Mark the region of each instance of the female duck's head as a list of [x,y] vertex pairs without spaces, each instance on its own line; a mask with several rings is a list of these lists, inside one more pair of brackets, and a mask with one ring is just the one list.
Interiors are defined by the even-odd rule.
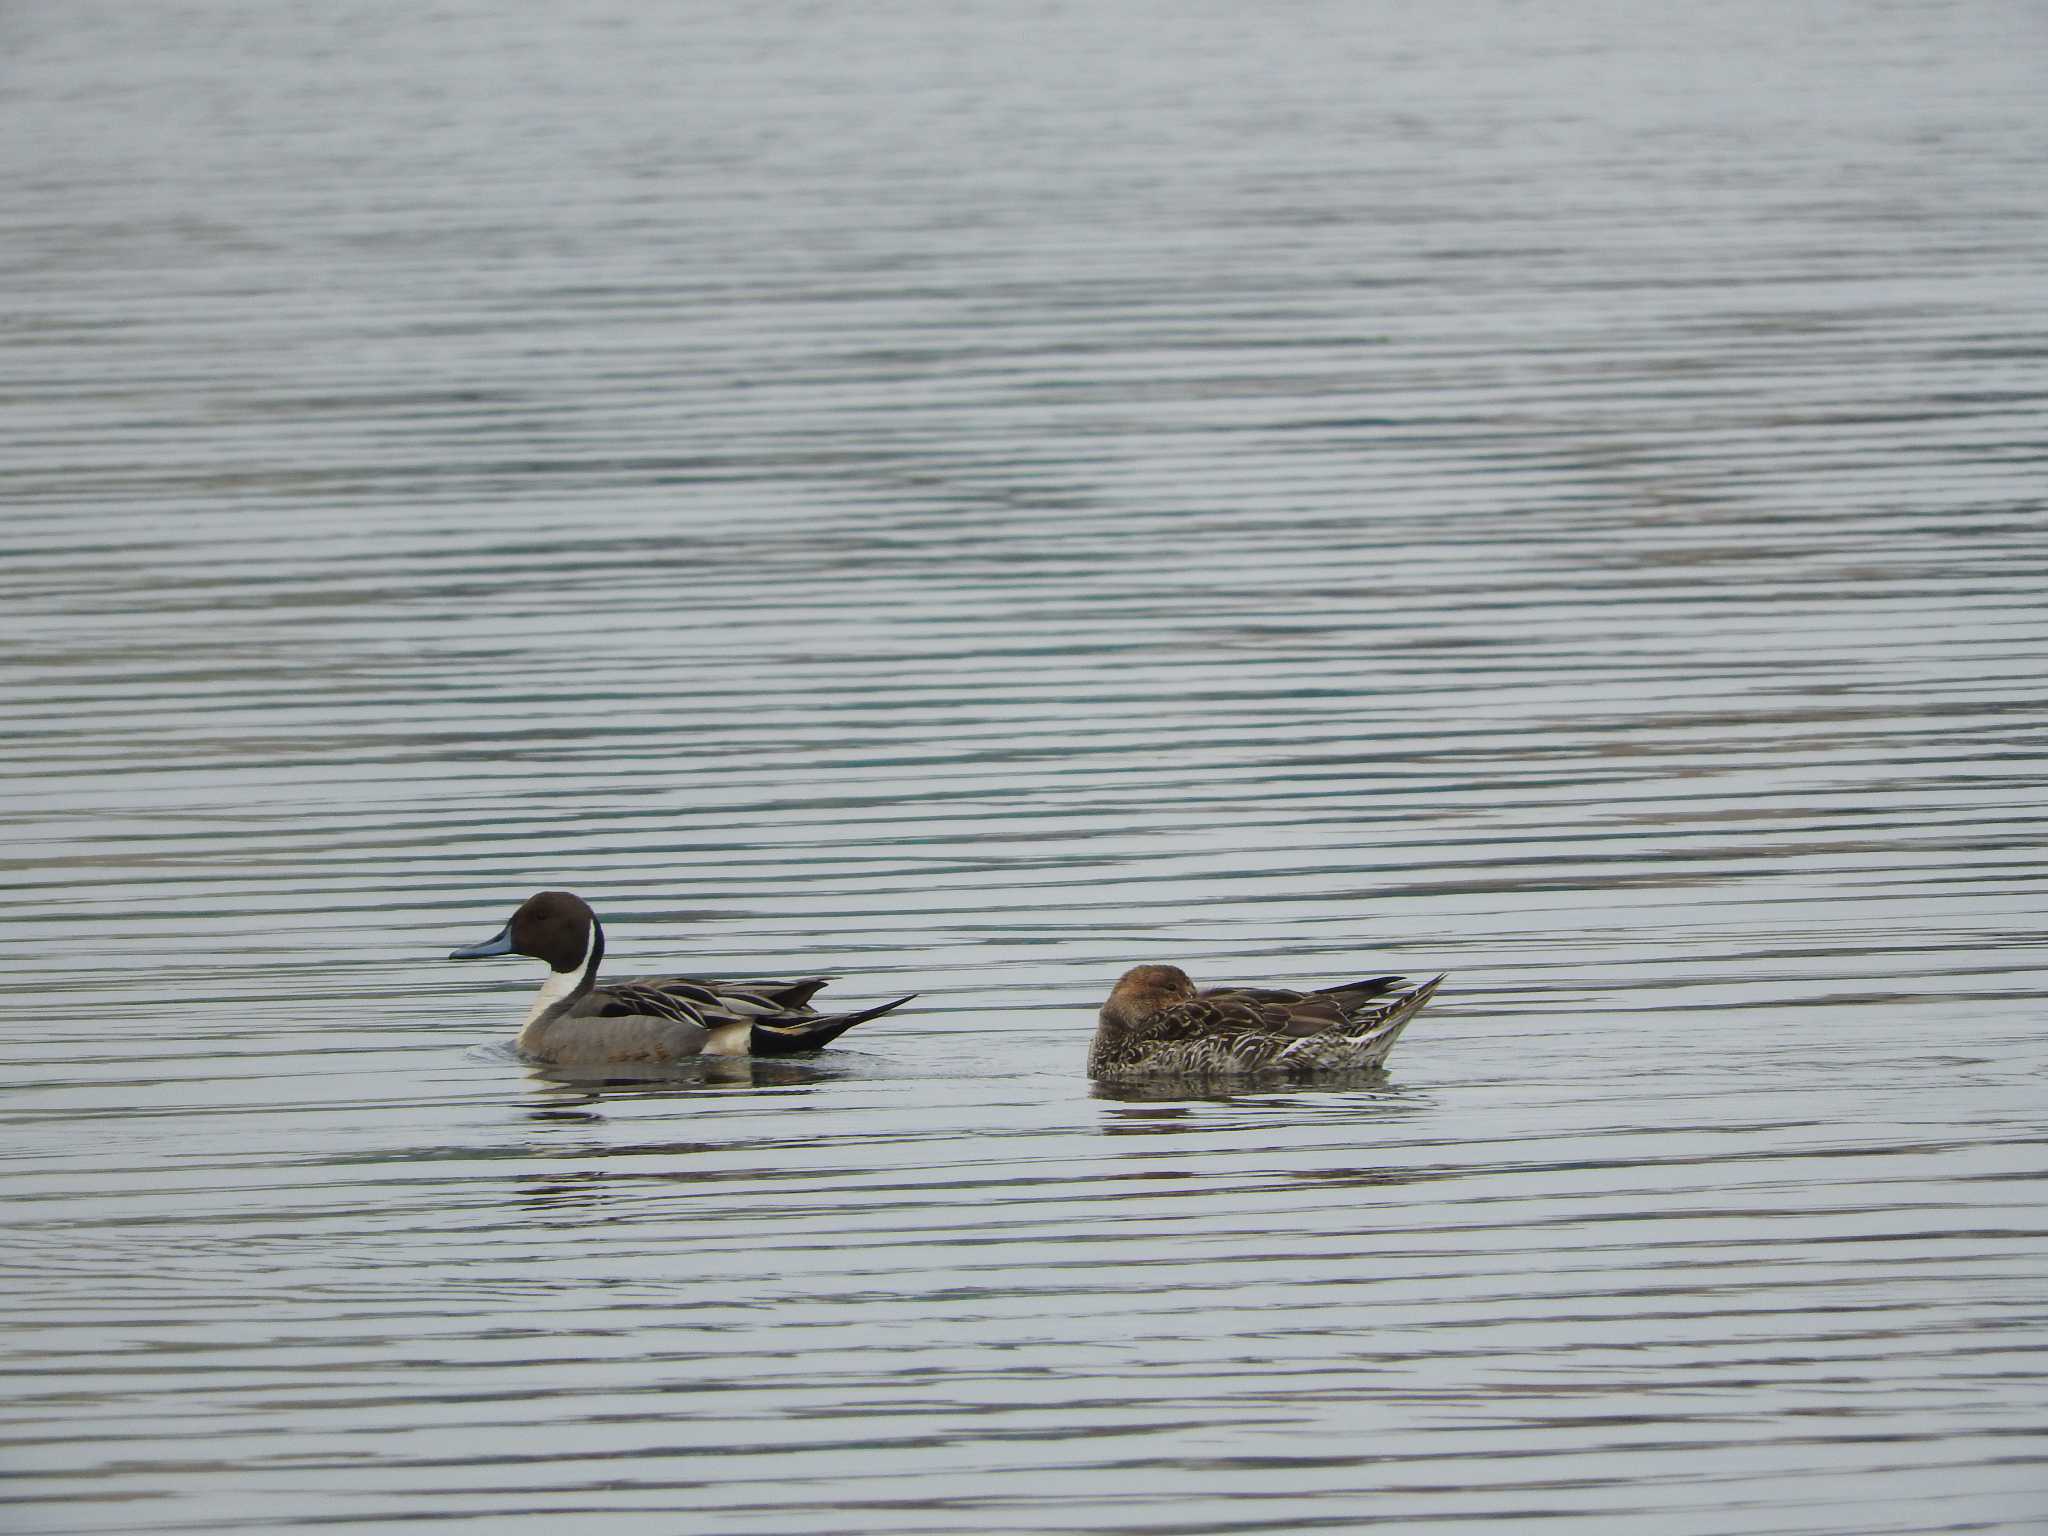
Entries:
[[1107,1027],[1133,1026],[1156,1014],[1197,997],[1197,989],[1184,971],[1172,965],[1146,964],[1130,969],[1119,979],[1100,1011],[1100,1022]]
[[516,954],[541,959],[555,972],[578,975],[592,971],[603,950],[602,930],[591,907],[580,898],[566,891],[543,891],[527,899],[494,938],[453,951],[449,958],[478,958]]

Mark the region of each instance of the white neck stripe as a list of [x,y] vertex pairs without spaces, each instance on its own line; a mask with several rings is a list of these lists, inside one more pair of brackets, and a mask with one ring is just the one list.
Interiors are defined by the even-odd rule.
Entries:
[[597,931],[594,922],[588,930],[583,956],[574,971],[550,971],[524,1021],[524,1026],[531,1026],[581,987],[589,969]]

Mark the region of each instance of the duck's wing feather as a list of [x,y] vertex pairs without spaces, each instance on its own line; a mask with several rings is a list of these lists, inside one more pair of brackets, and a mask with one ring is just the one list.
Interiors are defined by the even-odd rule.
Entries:
[[1256,1005],[1274,1029],[1291,1035],[1304,1036],[1347,1024],[1365,1003],[1403,987],[1407,979],[1399,975],[1384,975],[1306,991],[1279,987],[1223,986],[1207,989],[1198,994],[1198,1000]]
[[1197,1001],[1214,1005],[1232,1019],[1242,1019],[1245,1026],[1290,1036],[1304,1036],[1342,1025],[1349,1015],[1337,996],[1318,993],[1303,993],[1281,988],[1215,988],[1198,995]]
[[[606,991],[629,994],[636,1005],[657,997],[672,1006],[684,1008],[713,1032],[735,1023],[749,1026],[750,1052],[758,1056],[790,1055],[819,1049],[855,1025],[887,1013],[911,1000],[915,993],[877,1005],[837,1015],[820,1014],[807,1001],[826,985],[829,978],[816,977],[790,981],[718,981],[701,978],[669,976],[636,978]],[[635,1006],[631,1011],[655,1011],[650,1007]]]
[[694,1005],[741,1017],[756,1018],[811,1014],[810,999],[828,983],[829,978],[807,978],[795,981],[757,980],[725,981],[686,976],[634,977],[628,985],[657,989],[686,1000]]
[[1217,989],[1148,1017],[1139,1027],[1146,1045],[1140,1050],[1147,1068],[1197,1074],[1244,1074],[1263,1070],[1314,1071],[1376,1065],[1392,1047],[1409,1018],[1425,1004],[1443,978],[1406,990],[1389,987],[1383,997],[1346,1010],[1333,991],[1277,997],[1288,989]]
[[690,995],[642,980],[631,980],[595,988],[575,1011],[578,1016],[611,1017],[636,1016],[656,1018],[708,1027],[713,1021],[712,1012]]
[[810,977],[794,980],[770,980],[752,979],[714,984],[720,991],[751,995],[765,1000],[777,1011],[796,1011],[808,1008],[816,994],[830,984],[830,977]]
[[1335,996],[1345,999],[1347,1003],[1385,994],[1408,985],[1408,978],[1400,974],[1385,974],[1314,989],[1313,996]]
[[1400,987],[1348,1010],[1343,1025],[1295,1040],[1276,1058],[1276,1065],[1289,1071],[1342,1069],[1378,1064],[1390,1052],[1409,1020],[1429,1001],[1446,976],[1441,974],[1419,985]]

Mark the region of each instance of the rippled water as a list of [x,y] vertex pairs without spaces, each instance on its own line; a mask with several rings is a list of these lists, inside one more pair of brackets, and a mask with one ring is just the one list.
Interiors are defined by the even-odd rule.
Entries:
[[[877,8],[17,6],[0,15],[0,603],[5,1380],[0,1525],[19,1531],[169,1532],[336,1524],[718,1532],[1483,1530],[2036,1531],[2048,1520],[2048,1111],[2044,1111],[2048,330],[2040,9],[2020,3],[1764,6],[881,6]],[[507,1048],[534,974],[443,961],[542,884],[577,888],[605,912],[618,968],[838,972],[844,1001],[924,993],[823,1056],[612,1088],[547,1080]],[[1080,1071],[1095,1004],[1133,960],[1174,960],[1207,980],[1334,981],[1372,968],[1453,972],[1379,1079],[1234,1096],[1096,1094]]]

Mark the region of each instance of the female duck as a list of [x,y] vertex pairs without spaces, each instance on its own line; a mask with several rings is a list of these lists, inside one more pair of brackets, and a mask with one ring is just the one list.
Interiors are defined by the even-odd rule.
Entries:
[[820,1048],[856,1024],[898,1008],[914,994],[861,1011],[823,1016],[808,1003],[830,980],[718,982],[686,977],[643,977],[599,987],[595,982],[604,951],[603,931],[591,906],[569,892],[545,891],[528,898],[493,939],[452,951],[451,959],[519,954],[543,960],[551,968],[516,1040],[519,1051],[542,1062],[571,1065],[629,1062],[668,1062],[700,1055],[788,1055]]
[[1166,1075],[1198,1077],[1282,1076],[1374,1067],[1383,1061],[1410,1018],[1426,1004],[1444,978],[1442,974],[1417,986],[1398,976],[1380,976],[1304,993],[1282,988],[1228,987],[1199,991],[1179,967],[1155,964],[1138,966],[1122,975],[1101,1010],[1089,1058],[1090,1077],[1112,1082]]

